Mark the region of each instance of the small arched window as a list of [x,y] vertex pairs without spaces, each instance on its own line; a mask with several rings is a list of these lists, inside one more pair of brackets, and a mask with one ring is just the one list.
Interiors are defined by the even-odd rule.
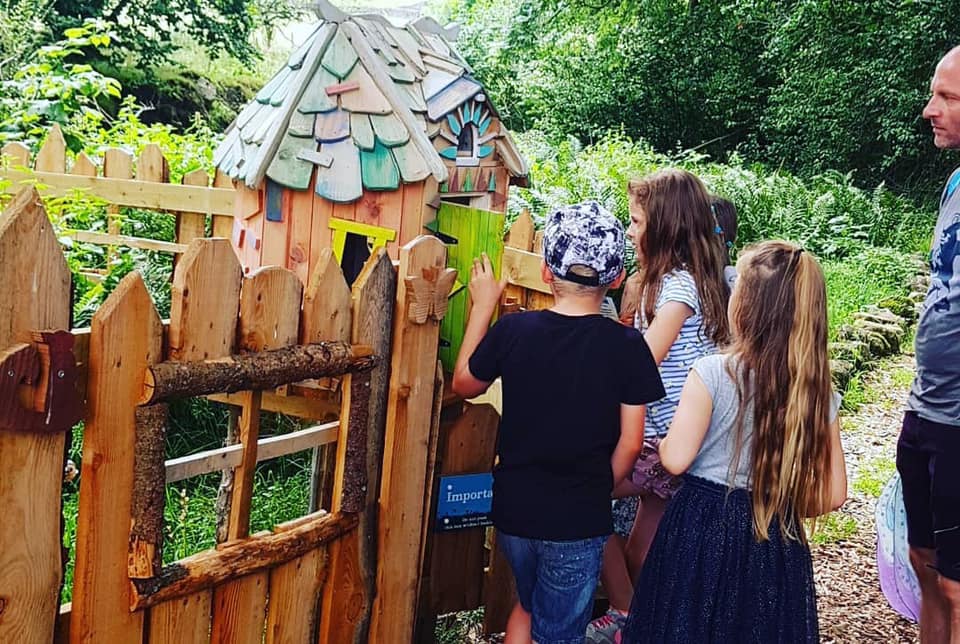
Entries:
[[475,134],[475,126],[471,123],[464,124],[458,136],[457,157],[476,157]]

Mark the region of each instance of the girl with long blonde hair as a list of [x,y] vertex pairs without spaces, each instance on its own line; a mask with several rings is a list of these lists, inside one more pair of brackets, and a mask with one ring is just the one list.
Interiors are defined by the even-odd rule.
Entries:
[[643,567],[623,633],[625,642],[819,642],[812,567],[804,521],[840,507],[846,496],[846,474],[837,417],[838,399],[832,388],[827,351],[826,289],[822,272],[815,258],[793,243],[772,241],[751,246],[741,255],[729,313],[734,340],[726,351],[695,361],[685,384],[669,431],[658,447],[662,466],[675,475],[684,474],[684,484],[667,509]]

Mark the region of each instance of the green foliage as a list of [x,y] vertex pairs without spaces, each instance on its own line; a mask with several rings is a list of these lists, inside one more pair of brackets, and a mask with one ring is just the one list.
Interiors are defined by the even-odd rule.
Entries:
[[656,153],[645,142],[634,143],[622,134],[608,134],[592,145],[584,147],[571,137],[554,146],[543,133],[531,131],[517,135],[517,142],[531,163],[532,188],[512,191],[509,207],[513,216],[525,207],[536,216],[565,203],[591,198],[604,202],[625,223],[628,218],[626,184],[629,178],[647,174],[661,167],[674,166],[683,167],[700,176],[713,193],[729,198],[737,207],[739,220],[738,247],[765,238],[783,238],[795,241],[824,258],[840,258],[848,256],[867,246],[886,246],[920,251],[928,241],[933,219],[909,201],[893,194],[881,184],[871,191],[854,187],[850,175],[828,172],[805,181],[785,171],[769,169],[757,164],[746,164],[736,155],[726,164],[712,162],[704,156],[689,152],[671,156]]
[[167,60],[174,49],[174,36],[179,33],[185,33],[209,51],[217,53],[224,52],[244,62],[251,62],[260,55],[251,43],[251,36],[256,29],[273,29],[302,14],[302,8],[287,0],[131,0],[121,2],[111,0],[54,0],[55,27],[59,29],[76,26],[88,18],[101,19],[116,24],[120,45],[109,57],[113,62],[133,66],[158,63]]
[[114,38],[105,24],[89,21],[65,31],[63,40],[36,49],[30,60],[0,85],[0,140],[20,140],[35,146],[50,126],[60,124],[70,147],[76,149],[81,145],[77,131],[99,126],[105,118],[98,106],[98,100],[107,97],[120,98],[120,87],[117,81],[96,71],[87,63],[72,62],[81,57],[86,49],[106,50]]
[[893,458],[878,457],[860,465],[857,470],[857,474],[852,486],[854,491],[875,499],[880,497],[883,488],[896,471],[896,464]]
[[733,152],[810,177],[838,167],[862,186],[885,182],[899,191],[932,191],[946,173],[946,162],[931,145],[929,129],[919,117],[935,62],[955,41],[953,26],[960,22],[960,4],[951,2],[868,0],[766,0],[699,2],[672,0],[616,0],[607,3],[588,0],[448,0],[433,7],[435,13],[463,24],[460,46],[510,127],[517,130],[540,128],[557,137],[572,135],[588,142],[620,127],[633,138],[646,140],[657,150],[698,149],[724,160]]
[[856,535],[858,530],[857,522],[853,517],[839,510],[818,518],[815,531],[809,535],[809,542],[814,545],[824,545],[844,541]]
[[21,66],[40,44],[49,40],[51,35],[47,26],[54,0],[0,0],[0,81],[9,79],[16,70]]
[[511,219],[526,208],[538,219],[548,211],[564,204],[594,198],[606,204],[625,224],[628,220],[627,179],[645,175],[661,167],[680,166],[700,176],[712,192],[729,198],[738,208],[739,229],[736,249],[763,239],[780,238],[796,241],[820,257],[828,287],[830,329],[833,334],[859,307],[901,294],[916,265],[911,254],[926,249],[934,220],[908,201],[891,193],[882,185],[867,191],[854,186],[850,176],[830,171],[805,181],[784,171],[746,164],[734,155],[729,164],[716,163],[692,152],[671,157],[656,153],[645,143],[633,143],[621,134],[609,134],[586,148],[570,137],[558,145],[552,145],[543,134],[531,131],[518,135],[517,141],[531,164],[532,188],[512,190],[509,207]]

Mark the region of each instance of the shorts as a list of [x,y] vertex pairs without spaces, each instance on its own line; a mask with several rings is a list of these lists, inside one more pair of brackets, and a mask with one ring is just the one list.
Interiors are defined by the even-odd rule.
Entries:
[[605,536],[571,541],[554,541],[526,538],[506,534],[497,530],[497,542],[513,572],[520,604],[531,616],[532,639],[540,644],[583,644],[593,609],[594,596],[600,573]]
[[960,582],[960,427],[925,420],[911,410],[905,414],[897,449],[897,468],[900,474],[907,519],[908,542],[912,547],[934,549],[936,554],[936,569],[942,576]]
[[662,465],[659,457],[658,448],[661,438],[657,437],[652,437],[644,440],[643,447],[632,471],[626,479],[634,489],[630,492],[631,496],[644,496],[653,494],[665,500],[672,498],[682,485],[682,478],[674,476],[668,472]]

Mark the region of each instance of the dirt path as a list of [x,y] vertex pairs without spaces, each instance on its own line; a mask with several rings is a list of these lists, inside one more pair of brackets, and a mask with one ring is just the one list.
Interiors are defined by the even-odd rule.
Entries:
[[813,548],[813,553],[822,643],[898,642],[917,642],[917,627],[892,610],[880,590],[876,564],[874,510],[876,499],[894,469],[895,448],[907,392],[914,368],[913,356],[902,355],[879,362],[863,379],[860,387],[854,386],[846,396],[863,401],[856,411],[842,415],[843,438],[849,478],[849,499],[843,508],[826,522],[824,532],[818,539],[824,541]]

